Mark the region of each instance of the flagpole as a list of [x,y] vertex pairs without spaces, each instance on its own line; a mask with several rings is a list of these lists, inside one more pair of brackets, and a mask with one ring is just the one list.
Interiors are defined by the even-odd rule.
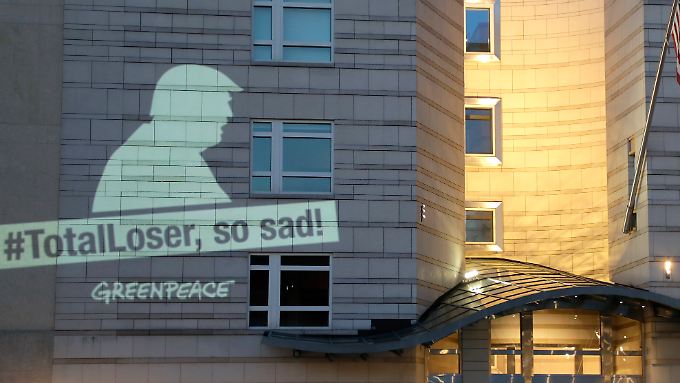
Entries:
[[635,207],[639,193],[643,169],[645,163],[647,151],[646,152],[648,138],[651,125],[653,120],[653,116],[663,68],[669,43],[672,27],[679,0],[674,0],[667,27],[660,59],[652,92],[649,110],[647,116],[639,151],[635,165],[635,174],[629,198],[624,221],[623,233],[627,234],[632,231],[634,224]]

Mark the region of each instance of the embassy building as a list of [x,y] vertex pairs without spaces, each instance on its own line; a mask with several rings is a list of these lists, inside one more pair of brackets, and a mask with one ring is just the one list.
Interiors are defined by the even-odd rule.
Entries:
[[635,230],[625,235],[622,228],[672,0],[23,0],[0,2],[0,172],[4,180],[0,189],[0,382],[29,383],[426,382],[430,383],[543,382],[549,383],[680,382],[680,141],[680,88],[675,79],[675,52],[672,48],[663,71],[636,210]]

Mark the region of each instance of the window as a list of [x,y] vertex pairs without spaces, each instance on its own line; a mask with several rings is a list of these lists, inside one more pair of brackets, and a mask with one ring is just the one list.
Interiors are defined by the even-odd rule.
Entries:
[[470,59],[480,61],[496,61],[499,59],[500,45],[500,13],[499,0],[467,0],[465,8],[465,47],[466,59]]
[[466,251],[502,251],[502,239],[503,241],[501,218],[502,213],[501,202],[467,202],[465,212],[466,234]]
[[466,32],[466,52],[475,53],[491,53],[491,10],[488,8],[466,8],[465,12]]
[[559,309],[555,310],[541,310],[533,313],[534,361],[534,374],[599,375],[601,366],[600,351],[600,317],[598,312],[579,310]]
[[249,305],[249,326],[255,328],[327,328],[330,324],[330,257],[326,255],[312,255],[285,254],[281,255],[250,255]]
[[332,132],[332,125],[328,123],[265,121],[253,122],[252,130],[251,193],[285,193],[320,194],[332,192],[333,153]]
[[426,366],[428,383],[433,383],[454,382],[454,374],[459,374],[460,370],[459,359],[459,333],[455,332],[450,335],[433,344],[427,351],[426,356]]
[[492,108],[465,107],[465,110],[466,154],[473,154],[490,155],[494,153],[493,136]]
[[612,318],[612,326],[613,340],[612,344],[614,351],[614,374],[618,376],[638,376],[642,375],[643,366],[642,353],[642,336],[641,323],[637,321],[623,317],[617,316]]
[[494,210],[468,209],[466,211],[466,242],[471,243],[494,243],[494,231],[493,227],[494,217]]
[[466,165],[477,166],[497,166],[501,164],[501,146],[502,142],[501,135],[501,103],[499,98],[477,98],[467,97],[465,100],[465,137]]
[[[597,382],[600,375],[614,374],[616,382],[641,382],[643,366],[643,348],[641,322],[621,316],[613,316],[593,310],[566,308],[558,308],[563,302],[553,301],[555,309],[546,309],[492,318],[490,322],[490,371],[494,376],[491,381],[514,381],[513,375],[524,373],[533,374],[535,381]],[[577,378],[584,375],[592,375],[588,377]]]
[[490,368],[491,374],[521,374],[521,352],[520,329],[520,314],[513,314],[511,315],[495,318],[490,321],[491,333],[491,351]]
[[255,0],[252,18],[253,60],[258,61],[320,62],[332,62],[332,43],[333,29],[332,0]]

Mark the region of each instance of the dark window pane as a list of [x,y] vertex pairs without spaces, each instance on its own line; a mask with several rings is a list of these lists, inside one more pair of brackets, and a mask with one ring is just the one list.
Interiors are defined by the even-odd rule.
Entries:
[[253,14],[253,39],[258,40],[272,40],[272,7],[255,7]]
[[331,172],[331,140],[327,138],[293,138],[289,137],[283,139],[283,171],[308,172]]
[[465,21],[466,25],[466,52],[475,52],[490,53],[490,9],[470,8],[466,8],[466,17]]
[[466,210],[466,242],[474,242],[491,243],[494,241],[493,232],[493,211]]
[[253,171],[271,171],[271,138],[267,137],[253,137]]
[[253,59],[256,61],[271,61],[272,59],[272,47],[269,45],[255,45],[253,48]]
[[254,327],[264,327],[268,326],[268,312],[266,311],[250,311],[249,320],[249,326]]
[[267,177],[257,176],[256,177],[252,177],[252,184],[251,191],[254,192],[270,192],[271,190],[271,177]]
[[281,265],[288,266],[329,266],[329,256],[282,256],[281,261]]
[[286,132],[309,133],[331,133],[331,125],[326,123],[313,124],[311,123],[283,123],[283,131]]
[[250,306],[268,306],[268,287],[269,281],[268,277],[269,272],[265,270],[250,270]]
[[331,190],[331,179],[327,177],[326,178],[304,177],[283,177],[283,183],[282,187],[284,192],[304,192],[308,193],[312,192],[321,193],[329,193]]
[[331,48],[325,47],[313,47],[283,46],[283,57],[284,61],[301,62],[331,62]]
[[288,42],[315,42],[326,43],[331,41],[331,9],[295,8],[284,7],[283,12],[283,20],[284,40]]
[[493,134],[492,113],[491,109],[471,108],[465,108],[465,130],[466,134],[465,141],[467,154],[493,154]]
[[269,256],[265,255],[252,255],[250,259],[250,264],[253,265],[269,265]]
[[280,327],[327,327],[329,320],[329,313],[326,311],[317,312],[313,311],[300,312],[296,311],[282,311],[280,314]]
[[253,131],[256,132],[271,132],[272,130],[272,124],[269,122],[254,122],[253,125]]
[[280,292],[280,302],[281,306],[327,306],[329,303],[329,271],[281,271]]

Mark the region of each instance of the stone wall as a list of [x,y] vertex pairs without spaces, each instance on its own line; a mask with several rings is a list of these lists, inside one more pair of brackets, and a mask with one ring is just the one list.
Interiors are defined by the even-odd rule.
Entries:
[[[371,319],[417,319],[416,285],[433,277],[418,274],[415,253],[416,190],[416,147],[415,0],[334,0],[334,63],[327,65],[268,64],[251,62],[251,0],[202,1],[107,1],[67,0],[64,12],[64,94],[62,146],[61,218],[87,218],[105,162],[147,116],[155,82],[168,70],[180,64],[208,65],[227,75],[245,91],[234,95],[231,106],[234,113],[217,146],[216,174],[234,204],[243,208],[244,220],[250,207],[269,206],[275,213],[291,198],[253,198],[250,193],[250,124],[253,119],[285,119],[333,121],[334,129],[334,202],[338,214],[339,242],[277,248],[276,252],[319,252],[332,254],[332,331],[345,334],[372,328]],[[306,355],[294,360],[291,351],[262,346],[262,332],[247,329],[248,252],[233,251],[60,266],[58,272],[54,382],[88,382],[95,378],[115,382],[273,382],[418,381],[424,377],[420,350],[408,350],[400,357],[393,354],[370,356],[368,362],[353,357]],[[230,297],[214,302],[131,302],[106,305],[91,300],[91,289],[101,281],[208,280],[218,278],[235,279]],[[139,177],[130,195],[137,198],[157,180],[151,175]],[[168,195],[149,195],[152,206]],[[173,180],[188,183],[181,170]],[[141,165],[142,156],[127,159]],[[308,202],[310,198],[294,198],[293,202]],[[191,164],[178,164],[188,170]]]
[[[251,65],[250,50],[251,2],[245,0],[216,2],[92,2],[72,0],[65,5],[64,42],[65,62],[61,181],[61,219],[87,216],[98,181],[108,157],[136,128],[148,112],[155,82],[169,69],[180,64],[210,65],[234,80],[245,91],[233,96],[232,107],[234,113],[215,151],[217,180],[225,186],[235,206],[244,207],[244,218],[250,206],[271,206],[272,211],[289,200],[278,198],[251,198],[249,187],[250,121],[260,118],[333,121],[334,125],[334,186],[340,241],[310,246],[288,246],[276,251],[320,252],[333,253],[333,329],[350,330],[371,328],[370,319],[415,319],[416,261],[413,256],[416,208],[415,197],[415,109],[415,6],[406,1],[362,1],[340,0],[335,2],[335,57],[332,65]],[[233,252],[196,257],[168,257],[60,268],[57,323],[59,329],[101,329],[184,328],[245,329],[248,252]],[[208,278],[229,276],[237,279],[232,298],[222,304],[186,306],[171,313],[158,313],[146,303],[90,310],[89,291],[100,278]],[[149,205],[163,204],[163,198],[151,184],[158,185],[157,173],[142,176],[132,184],[128,196],[150,196]],[[173,181],[189,183],[190,163],[173,162],[181,168]],[[154,164],[155,171],[177,171],[177,167]],[[190,190],[180,190],[185,197],[202,199]],[[141,155],[129,161],[145,162]],[[303,197],[292,202],[308,202]]]
[[647,189],[643,180],[637,212],[637,230],[628,236],[622,233],[624,216],[628,200],[631,176],[634,166],[629,166],[628,141],[631,137],[637,154],[646,114],[645,99],[644,59],[643,55],[645,35],[642,25],[644,20],[644,10],[641,2],[608,2],[605,14],[606,42],[607,118],[607,151],[608,171],[610,266],[613,281],[641,285],[649,278],[646,262],[649,252]]
[[[3,176],[0,205],[0,224],[10,224],[56,220],[58,213],[59,151],[62,66],[62,2],[58,0],[35,1],[0,1],[0,109],[0,172]],[[54,319],[55,271],[53,266],[18,270],[4,270],[0,272],[0,370],[0,382],[32,383],[49,382],[52,371],[52,350]]]
[[463,71],[462,63],[463,55],[463,6],[461,1],[429,0],[417,0],[417,53],[416,57],[417,87],[417,200],[425,208],[425,218],[417,217],[419,221],[416,235],[418,292],[419,311],[423,310],[445,291],[453,287],[461,280],[464,269],[464,192]]
[[[648,147],[648,162],[646,168],[646,195],[641,196],[640,201],[644,206],[645,200],[648,205],[649,249],[649,274],[645,288],[680,299],[680,275],[677,273],[680,259],[678,252],[680,245],[680,86],[676,80],[676,57],[671,37],[670,45],[662,75]],[[671,7],[672,1],[658,0],[644,2],[645,22],[644,26],[646,39],[644,52],[647,102],[649,105],[651,93]],[[667,260],[672,261],[676,269],[669,280],[665,279],[663,263]]]

